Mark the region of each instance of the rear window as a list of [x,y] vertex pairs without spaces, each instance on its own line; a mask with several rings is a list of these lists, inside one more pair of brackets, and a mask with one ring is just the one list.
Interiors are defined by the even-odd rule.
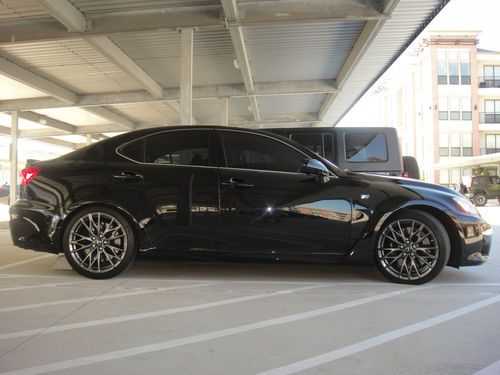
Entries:
[[158,133],[127,143],[118,149],[118,153],[127,158],[139,162],[154,164],[181,165],[188,165],[207,166],[210,164],[209,143],[210,131],[202,130],[188,130],[184,131],[170,131]]
[[211,132],[208,130],[186,130],[180,131],[165,132],[146,137],[145,162],[155,164],[184,165],[189,165],[206,166],[210,165],[209,140]]
[[138,162],[143,162],[144,160],[144,139],[140,139],[127,144],[121,147],[118,151],[120,154],[128,158]]
[[353,163],[380,163],[388,161],[387,141],[386,140],[385,134],[373,132],[363,132],[357,133],[353,132],[344,134],[345,156],[346,161]]

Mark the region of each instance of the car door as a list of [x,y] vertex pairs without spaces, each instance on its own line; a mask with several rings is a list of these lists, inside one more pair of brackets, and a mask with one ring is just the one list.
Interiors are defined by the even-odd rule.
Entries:
[[211,144],[213,140],[213,129],[186,129],[165,131],[153,134],[119,148],[118,153],[130,159],[140,160],[140,162],[125,165],[115,172],[114,188],[119,195],[128,197],[129,201],[136,201],[137,217],[143,218],[140,224],[145,228],[153,245],[159,249],[204,250],[214,250],[215,243],[211,233],[218,222],[219,207],[218,188],[218,171],[214,164]]
[[295,256],[314,255],[341,256],[346,252],[350,234],[351,208],[348,186],[344,186],[337,176],[324,177],[303,173],[303,165],[308,156],[284,141],[273,137],[240,130],[219,130],[223,153],[220,174],[220,200],[221,204],[220,225],[217,231],[217,250],[250,254],[261,253],[276,256]]

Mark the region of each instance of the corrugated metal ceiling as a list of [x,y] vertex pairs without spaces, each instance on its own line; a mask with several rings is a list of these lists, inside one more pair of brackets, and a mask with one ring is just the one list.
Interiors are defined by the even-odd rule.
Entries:
[[[88,21],[102,19],[110,14],[116,19],[133,15],[135,22],[126,32],[120,32],[119,22],[109,33],[102,32],[135,64],[169,93],[178,91],[180,83],[180,33],[175,28],[161,25],[152,29],[140,24],[140,17],[148,15],[185,14],[184,10],[203,13],[206,20],[212,20],[212,26],[203,25],[194,32],[193,85],[207,95],[206,99],[194,98],[193,112],[198,123],[216,124],[221,121],[224,95],[229,95],[229,124],[245,123],[252,127],[268,123],[272,126],[288,117],[291,125],[307,121],[312,125],[331,125],[337,122],[347,110],[399,53],[403,45],[413,37],[415,32],[440,9],[448,0],[394,0],[395,8],[388,19],[385,14],[374,20],[354,13],[342,19],[336,19],[334,11],[319,16],[327,19],[309,21],[310,14],[305,14],[302,21],[282,22],[283,14],[272,11],[288,4],[296,4],[294,16],[297,8],[314,10],[314,4],[333,7],[349,5],[344,9],[370,8],[372,15],[385,2],[361,0],[312,0],[308,2],[293,0],[287,2],[240,0],[240,18],[229,22],[223,27],[222,17],[213,16],[224,12],[219,0],[68,0]],[[92,114],[83,108],[56,108],[49,104],[27,108],[76,126],[101,125],[107,132],[120,131],[110,123],[121,123],[118,128],[157,124],[177,124],[179,120],[179,103],[141,99],[116,103],[108,98],[123,93],[135,98],[134,93],[146,93],[147,86],[120,66],[123,61],[113,61],[99,52],[86,41],[92,36],[85,33],[60,34],[65,28],[37,0],[0,0],[0,24],[11,40],[0,43],[0,56],[24,69],[79,95],[78,100],[86,100],[101,93],[111,93],[99,112],[103,117]],[[30,107],[43,93],[35,85],[28,86],[0,74],[0,84],[5,83],[10,92],[0,92],[0,107],[7,108],[18,99],[31,98]],[[356,64],[322,118],[318,117],[327,98],[331,99],[337,76],[353,53]],[[16,35],[9,32],[9,26],[21,21],[28,28],[42,32],[44,36],[32,35],[32,40],[16,42]],[[358,51],[356,44],[363,35],[363,30],[375,22],[381,26],[375,29],[366,50]],[[249,87],[242,64],[242,48],[247,50],[251,80],[260,92],[246,92]],[[241,26],[243,41],[241,46],[234,32],[245,19],[245,12],[251,5],[254,23]],[[256,95],[258,114],[252,114],[249,97]],[[267,8],[266,21],[258,22],[258,14],[264,14]],[[100,99],[92,99],[97,107]]]
[[[181,40],[179,31],[162,30],[157,32],[138,33],[134,35],[120,35],[111,37],[111,40],[123,50],[151,76],[164,87],[178,87],[180,83],[180,46]],[[234,67],[235,54],[228,30],[221,29],[219,30],[204,30],[196,31],[194,35],[193,50],[194,65],[193,70],[193,85],[198,86],[238,83],[242,82],[241,73]]]
[[106,92],[115,92],[129,90],[137,90],[142,88],[136,81],[97,51],[85,41],[80,39],[67,40],[9,45],[0,47],[0,56],[16,64],[79,94]]
[[97,15],[103,13],[134,11],[155,10],[170,8],[174,8],[219,5],[219,1],[215,0],[71,0],[72,3],[82,12],[87,15]]
[[35,0],[2,0],[0,3],[0,21],[27,20],[32,19],[47,18],[51,17],[48,11],[43,7],[39,1]]
[[293,80],[330,79],[336,77],[359,35],[365,23],[360,21],[333,21],[329,22],[302,23],[287,25],[245,27],[244,32],[254,79],[261,82],[274,82],[288,80],[293,76]]

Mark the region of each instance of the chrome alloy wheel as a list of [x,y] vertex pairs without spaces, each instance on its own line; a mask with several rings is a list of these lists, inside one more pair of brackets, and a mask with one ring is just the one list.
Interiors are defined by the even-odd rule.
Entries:
[[377,245],[377,257],[380,264],[389,274],[401,280],[415,280],[422,279],[432,271],[437,264],[440,250],[436,236],[432,230],[426,225],[418,220],[410,219],[401,219],[393,222],[386,226],[379,237]]
[[114,269],[121,263],[125,256],[127,251],[127,233],[122,224],[111,215],[104,212],[91,212],[79,218],[72,226],[69,233],[69,252],[73,260],[82,268],[93,273],[103,273]]

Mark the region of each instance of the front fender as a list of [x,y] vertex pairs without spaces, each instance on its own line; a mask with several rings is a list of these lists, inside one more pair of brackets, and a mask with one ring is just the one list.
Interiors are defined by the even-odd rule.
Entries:
[[371,264],[374,260],[374,253],[378,236],[380,231],[389,219],[403,210],[416,209],[430,213],[438,219],[445,227],[449,234],[452,245],[464,237],[464,232],[462,227],[458,222],[464,218],[457,218],[451,210],[444,205],[434,201],[418,199],[394,204],[391,208],[384,207],[384,210],[375,210],[371,218],[352,245],[345,259],[354,262],[367,263]]

